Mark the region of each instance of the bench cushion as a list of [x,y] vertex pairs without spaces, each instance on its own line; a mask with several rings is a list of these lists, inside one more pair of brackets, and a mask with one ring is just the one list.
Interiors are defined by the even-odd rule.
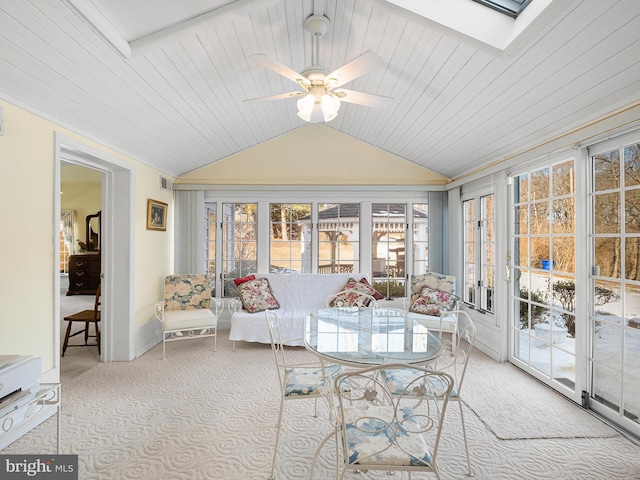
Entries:
[[164,331],[192,329],[210,327],[215,327],[217,323],[217,319],[211,310],[207,309],[201,309],[197,310],[180,310],[164,311]]

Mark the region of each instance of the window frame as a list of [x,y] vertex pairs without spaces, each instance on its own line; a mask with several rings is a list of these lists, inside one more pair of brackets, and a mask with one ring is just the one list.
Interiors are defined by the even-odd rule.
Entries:
[[[436,208],[429,207],[429,224],[433,220],[436,226],[445,226],[446,206],[441,199],[443,190],[439,187],[392,187],[354,186],[344,187],[338,186],[330,188],[315,186],[298,187],[290,186],[280,186],[277,192],[260,186],[248,186],[244,188],[223,186],[203,185],[205,203],[217,203],[219,212],[221,205],[231,203],[242,204],[257,203],[257,233],[258,253],[256,273],[265,273],[269,271],[269,205],[274,203],[297,204],[312,204],[312,222],[311,269],[312,273],[318,273],[318,204],[360,203],[360,221],[359,272],[372,275],[370,262],[366,260],[372,258],[372,248],[369,231],[372,227],[371,216],[372,203],[405,203],[409,211],[415,203],[431,205],[431,194],[436,193],[435,202]],[[444,254],[438,247],[443,232],[429,227],[429,265],[432,261],[441,262]],[[218,298],[233,298],[224,295],[222,272],[217,270],[216,277]],[[217,255],[221,254],[221,230],[217,231]],[[222,269],[222,264],[219,258],[215,265]],[[220,215],[217,228],[221,229]],[[436,248],[432,247],[434,239]]]
[[[478,312],[495,316],[496,310],[496,302],[495,298],[496,288],[495,282],[497,273],[496,212],[495,198],[497,193],[492,189],[486,188],[461,196],[460,209],[462,238],[461,293],[461,299],[464,305]],[[473,284],[473,299],[468,294],[469,283],[467,265],[472,265],[474,269]],[[494,282],[491,299],[487,293],[489,289],[484,283],[484,279],[489,277],[487,273],[488,267],[491,271]],[[489,217],[484,216],[485,211],[483,199],[492,198],[492,210],[493,216]],[[493,241],[486,242],[487,221],[492,221]],[[471,220],[467,219],[465,207],[468,202],[473,202],[473,216]],[[485,245],[492,245],[492,250],[493,263],[488,263]],[[468,261],[468,246],[471,245],[474,256],[473,261]],[[473,236],[472,242],[468,240],[469,226],[472,226]],[[487,308],[490,300],[493,308]]]

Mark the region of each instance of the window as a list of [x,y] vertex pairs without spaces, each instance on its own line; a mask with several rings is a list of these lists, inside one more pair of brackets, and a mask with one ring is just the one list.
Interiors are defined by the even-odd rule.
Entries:
[[463,201],[463,271],[464,285],[462,294],[464,302],[481,311],[494,312],[495,264],[495,230],[493,194],[488,194],[471,198]]
[[[206,243],[207,249],[206,256],[207,268],[206,270],[209,276],[215,276],[216,270],[215,258],[216,252],[216,233],[217,229],[216,214],[216,203],[205,203],[206,226],[207,224],[206,233]],[[212,295],[215,296],[215,282],[213,282],[212,289],[213,287]]]
[[373,225],[372,238],[372,276],[375,288],[390,298],[404,296],[406,275],[405,270],[406,248],[405,235],[407,223],[405,204],[375,203],[372,206],[372,221]]
[[311,204],[295,204],[274,203],[270,205],[270,260],[269,273],[311,273],[311,260],[307,253],[310,246],[310,237],[308,233],[306,240],[304,236],[303,223],[302,219],[309,217],[311,210]]
[[[377,189],[352,191],[344,189],[330,190],[312,189],[308,191],[285,189],[275,195],[273,191],[252,187],[246,190],[211,190],[204,194],[204,215],[206,222],[201,234],[206,271],[216,278],[216,298],[238,297],[234,279],[256,273],[343,273],[366,273],[378,290],[390,299],[405,297],[408,275],[428,272],[429,236],[429,221],[428,198],[431,193],[420,190],[399,193]],[[323,202],[321,198],[337,198],[344,201]],[[440,209],[435,213],[436,217],[444,215],[444,211]],[[253,198],[254,202],[242,202],[247,197]]]
[[318,273],[351,273],[360,271],[359,261],[360,213],[360,205],[356,203],[333,204],[321,203],[318,207]]
[[412,274],[423,274],[429,272],[428,257],[428,204],[413,204],[413,256],[412,261],[413,269]]
[[224,293],[225,298],[236,296],[237,290],[233,282],[234,278],[245,276],[257,271],[257,204],[225,203],[222,210],[223,219],[222,223],[223,243],[222,254]]

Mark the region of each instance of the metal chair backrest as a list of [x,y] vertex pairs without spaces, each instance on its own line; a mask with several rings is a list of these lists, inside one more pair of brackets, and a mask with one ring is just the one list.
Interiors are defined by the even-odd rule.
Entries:
[[[444,417],[454,380],[449,374],[435,370],[403,364],[386,364],[365,369],[342,373],[335,379],[333,392],[338,398],[339,433],[342,437],[343,457],[345,461],[343,473],[348,469],[402,470],[407,471],[416,470],[438,472],[437,456]],[[400,392],[391,391],[379,371],[384,369],[410,370],[411,378]]]

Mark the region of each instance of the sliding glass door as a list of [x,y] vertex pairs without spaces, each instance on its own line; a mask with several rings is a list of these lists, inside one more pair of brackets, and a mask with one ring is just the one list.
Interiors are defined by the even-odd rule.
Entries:
[[640,268],[640,134],[636,133],[591,146],[581,160],[568,159],[539,165],[513,173],[511,178],[509,277],[510,283],[510,361],[578,403],[587,403],[590,408],[636,436],[640,436]]
[[575,163],[572,158],[555,163],[542,165],[522,172],[512,177],[511,245],[509,257],[510,263],[511,286],[510,357],[512,362],[574,399],[580,399],[580,392],[576,390],[576,339],[585,326],[577,325],[576,308],[576,238],[575,215]]
[[592,350],[590,366],[590,406],[636,435],[640,434],[640,312],[640,143],[634,142],[626,143],[619,141],[600,144],[590,149],[592,226],[591,236],[592,269],[590,286],[593,301],[589,316],[592,332]]

